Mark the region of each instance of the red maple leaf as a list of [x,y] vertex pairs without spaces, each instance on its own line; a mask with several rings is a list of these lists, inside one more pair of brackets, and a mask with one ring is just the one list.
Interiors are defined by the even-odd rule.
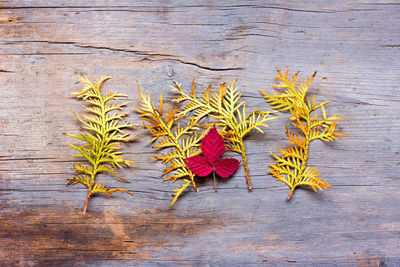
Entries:
[[189,169],[194,173],[202,177],[209,175],[212,171],[213,174],[215,191],[217,191],[215,172],[222,178],[227,178],[231,176],[237,169],[240,163],[239,161],[233,158],[221,159],[221,158],[225,151],[225,147],[223,139],[214,126],[210,131],[206,134],[201,143],[201,150],[203,153],[204,157],[199,155],[183,159]]

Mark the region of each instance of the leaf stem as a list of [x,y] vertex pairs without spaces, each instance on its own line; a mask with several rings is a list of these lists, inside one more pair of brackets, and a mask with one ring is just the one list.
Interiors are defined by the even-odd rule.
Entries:
[[85,215],[86,213],[87,208],[89,200],[91,196],[91,184],[88,189],[88,193],[85,200],[84,208],[82,214]]
[[290,200],[294,191],[294,190],[296,187],[297,186],[293,186],[290,191],[288,196],[287,199]]
[[213,170],[213,176],[214,186],[215,192],[219,191],[217,189],[216,179],[215,172],[215,167]]
[[83,211],[83,215],[87,214],[86,213],[87,208],[89,200],[92,194],[92,189],[95,182],[95,177],[97,173],[97,164],[96,164],[93,169],[91,176],[90,182],[89,183],[88,192],[86,197]]
[[[302,130],[305,139],[304,152],[304,156],[302,159],[302,163],[300,175],[302,175],[306,167],[307,161],[308,159],[309,145],[311,141],[310,138],[311,129],[312,131],[310,120],[310,112],[311,112],[307,107],[306,115],[305,113],[306,117],[305,122],[307,123],[306,130]],[[298,123],[300,124],[301,123],[300,119],[298,119]]]
[[251,190],[253,189],[249,175],[249,169],[247,163],[247,157],[245,153],[245,147],[243,143],[243,140],[241,140],[240,143],[241,151],[241,155],[243,160],[242,164],[244,168],[245,172],[245,176],[247,185],[248,185],[248,189]]

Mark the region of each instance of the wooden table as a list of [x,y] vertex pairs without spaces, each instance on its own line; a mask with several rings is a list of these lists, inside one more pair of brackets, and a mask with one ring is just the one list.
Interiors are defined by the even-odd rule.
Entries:
[[[400,266],[400,173],[400,1],[388,1],[303,1],[287,4],[283,1],[169,1],[163,4],[158,1],[80,1],[8,0],[0,2],[0,232],[0,266],[121,266],[161,266],[346,265],[375,266]],[[285,201],[289,188],[266,173],[273,160],[268,153],[287,143],[283,126],[289,122],[286,114],[271,122],[265,134],[253,133],[246,140],[253,191],[247,191],[242,166],[231,180],[219,182],[219,193],[214,192],[211,178],[199,183],[200,192],[189,191],[170,209],[171,191],[178,185],[160,181],[163,164],[153,161],[149,135],[142,129],[135,129],[142,137],[124,148],[126,157],[137,162],[131,169],[124,168],[119,174],[133,182],[126,185],[106,175],[100,179],[113,186],[122,186],[135,193],[135,198],[122,193],[109,198],[99,196],[91,199],[87,216],[81,215],[86,189],[80,186],[66,187],[65,180],[73,175],[74,151],[65,144],[73,141],[65,133],[77,133],[80,128],[71,111],[83,112],[82,103],[72,97],[70,93],[80,89],[75,74],[87,74],[92,80],[107,75],[114,77],[104,87],[127,94],[131,121],[141,123],[133,108],[138,105],[137,79],[145,93],[152,93],[156,100],[160,91],[170,100],[175,96],[168,87],[177,79],[188,90],[194,76],[201,87],[232,81],[236,76],[249,110],[260,108],[270,110],[257,90],[272,91],[277,68],[285,69],[289,66],[293,72],[301,70],[300,77],[304,78],[317,70],[318,74],[310,91],[320,101],[332,101],[327,107],[328,114],[339,113],[345,120],[339,123],[339,129],[350,136],[332,144],[317,142],[311,146],[310,162],[333,187],[315,194],[312,190],[296,190],[292,200]]]

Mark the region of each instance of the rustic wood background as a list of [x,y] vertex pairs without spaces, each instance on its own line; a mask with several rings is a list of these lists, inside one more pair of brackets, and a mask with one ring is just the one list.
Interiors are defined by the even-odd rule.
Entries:
[[[122,265],[169,266],[329,265],[400,266],[400,174],[400,1],[382,1],[284,1],[145,1],[71,0],[37,1],[7,0],[0,3],[0,266],[7,266],[117,266]],[[323,192],[297,189],[291,202],[285,201],[289,188],[267,174],[267,164],[274,161],[267,153],[286,143],[284,128],[288,115],[272,122],[264,135],[253,133],[246,140],[254,192],[247,192],[242,166],[232,179],[219,182],[219,193],[214,193],[211,178],[199,184],[200,193],[190,190],[170,209],[171,191],[178,186],[160,180],[163,164],[152,161],[148,134],[139,128],[140,139],[125,147],[126,157],[137,162],[132,168],[121,170],[121,175],[133,182],[125,185],[106,175],[100,178],[112,186],[122,186],[135,193],[135,198],[122,193],[108,199],[100,196],[91,199],[87,216],[81,215],[86,190],[82,186],[65,187],[65,179],[73,175],[74,151],[65,144],[73,141],[64,134],[79,132],[79,126],[71,111],[83,112],[82,104],[69,94],[80,89],[75,74],[88,74],[92,80],[108,74],[113,77],[104,87],[129,94],[130,121],[141,123],[132,108],[138,104],[136,81],[157,99],[159,90],[170,100],[173,96],[169,89],[174,78],[188,88],[194,76],[202,87],[210,83],[230,82],[236,77],[249,109],[258,108],[269,109],[257,90],[271,91],[276,69],[288,67],[294,72],[301,69],[301,79],[317,70],[318,74],[311,90],[320,101],[330,100],[327,110],[331,114],[339,112],[345,120],[338,126],[348,137],[334,144],[314,143],[311,148],[310,165],[315,166],[333,187]]]

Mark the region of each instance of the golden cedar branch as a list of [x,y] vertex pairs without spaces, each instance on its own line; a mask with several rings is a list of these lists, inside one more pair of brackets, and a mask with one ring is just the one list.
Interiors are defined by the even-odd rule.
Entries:
[[90,115],[83,114],[80,116],[74,113],[77,119],[81,123],[84,130],[77,135],[67,134],[69,136],[84,142],[85,144],[78,146],[67,144],[81,153],[74,156],[86,159],[88,163],[74,165],[75,175],[71,178],[67,179],[67,185],[83,184],[88,189],[82,214],[86,213],[90,197],[96,194],[103,194],[109,197],[114,193],[119,191],[134,195],[128,191],[119,187],[113,189],[108,187],[102,183],[97,182],[97,177],[99,173],[108,173],[125,182],[130,182],[119,176],[116,171],[118,168],[122,168],[122,164],[127,166],[135,162],[123,160],[119,145],[123,142],[128,142],[134,139],[123,131],[135,125],[128,122],[121,124],[120,123],[128,113],[117,113],[125,104],[117,104],[109,102],[127,96],[116,92],[101,94],[101,87],[104,81],[110,79],[110,77],[105,77],[96,82],[92,83],[87,77],[77,76],[83,86],[80,92],[73,93],[77,98],[86,102],[90,106],[84,106]]
[[[346,135],[335,131],[337,121],[342,119],[335,114],[332,118],[326,116],[325,106],[329,101],[316,105],[316,97],[314,94],[312,102],[306,95],[308,90],[317,72],[305,81],[296,84],[298,73],[288,79],[289,68],[284,74],[278,70],[278,76],[274,78],[279,81],[279,84],[272,87],[276,88],[283,89],[283,93],[277,93],[273,92],[269,94],[264,91],[260,91],[266,101],[272,108],[283,112],[288,110],[292,115],[291,119],[294,127],[301,131],[298,133],[294,133],[290,131],[286,125],[286,134],[290,144],[281,150],[278,146],[280,157],[271,152],[276,162],[275,164],[270,164],[271,169],[269,171],[275,178],[287,184],[291,188],[287,199],[291,199],[293,193],[297,186],[304,185],[310,186],[314,191],[321,190],[331,187],[327,182],[322,180],[319,176],[318,170],[307,166],[310,142],[319,139],[323,141],[336,141],[338,136],[346,137]],[[310,114],[321,108],[322,119],[319,119],[317,114]]]
[[[198,120],[181,113],[176,106],[171,109],[168,104],[164,103],[162,95],[160,92],[160,104],[158,110],[151,101],[151,95],[144,95],[138,85],[138,90],[140,98],[139,108],[136,109],[144,124],[143,128],[149,131],[153,138],[150,142],[154,143],[153,148],[160,150],[168,149],[168,152],[157,155],[153,155],[154,159],[158,160],[167,165],[161,176],[170,175],[162,179],[165,181],[171,180],[173,184],[179,179],[185,182],[177,189],[175,189],[172,195],[174,198],[169,206],[173,206],[181,194],[192,184],[195,191],[198,191],[194,178],[195,175],[188,169],[183,159],[197,155],[201,153],[199,149],[200,142],[205,132],[204,130],[202,134],[198,134]],[[188,121],[185,124],[180,120],[184,118]]]

